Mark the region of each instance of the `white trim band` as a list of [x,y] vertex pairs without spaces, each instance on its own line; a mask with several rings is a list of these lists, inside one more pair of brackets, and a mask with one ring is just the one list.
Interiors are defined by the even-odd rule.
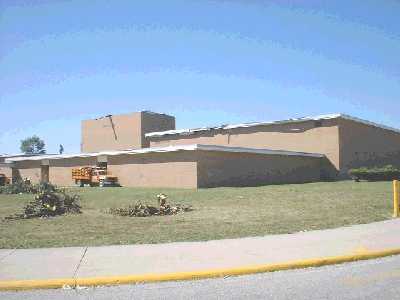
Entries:
[[162,137],[168,135],[191,135],[197,132],[202,132],[214,130],[226,130],[240,128],[248,128],[252,127],[269,125],[280,124],[286,124],[302,122],[313,120],[315,121],[324,120],[334,119],[339,118],[345,119],[371,126],[395,132],[400,134],[400,129],[395,128],[383,125],[344,114],[337,113],[339,114],[332,114],[322,115],[311,117],[307,117],[277,121],[263,122],[244,123],[240,124],[228,125],[224,125],[212,127],[206,127],[190,129],[171,130],[159,132],[154,132],[145,134],[145,136],[150,138],[155,137]]
[[152,153],[158,153],[182,151],[197,151],[195,150],[204,151],[231,152],[240,153],[250,153],[270,155],[300,156],[320,158],[326,156],[322,154],[299,152],[280,150],[261,149],[237,147],[233,147],[210,145],[193,144],[191,145],[183,145],[163,147],[159,147],[140,149],[113,151],[108,151],[93,153],[67,154],[61,155],[22,157],[10,158],[6,159],[6,163],[22,161],[54,160],[73,158],[95,157],[104,156],[124,155],[125,154],[130,155]]

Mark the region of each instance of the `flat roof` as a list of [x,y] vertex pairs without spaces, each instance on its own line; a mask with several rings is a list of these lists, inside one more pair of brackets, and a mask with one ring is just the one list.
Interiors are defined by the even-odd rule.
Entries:
[[22,153],[19,153],[15,154],[0,154],[0,157],[4,158],[19,157],[27,157],[36,156],[40,156],[47,155],[45,156],[55,155],[53,154],[28,154]]
[[272,155],[297,156],[314,157],[320,158],[326,156],[318,153],[311,153],[280,150],[261,149],[238,147],[231,147],[212,145],[192,144],[190,145],[183,145],[163,147],[158,147],[138,149],[115,151],[106,151],[90,153],[69,154],[53,155],[46,156],[46,155],[41,156],[21,157],[7,158],[5,163],[9,163],[21,161],[57,160],[63,159],[74,158],[96,157],[101,156],[107,156],[122,155],[126,154],[130,155],[152,153],[160,153],[182,151],[210,151],[225,152],[246,153],[250,153]]
[[205,127],[190,129],[171,130],[159,132],[153,132],[145,134],[145,136],[150,138],[155,137],[161,137],[169,135],[192,135],[198,132],[203,132],[215,130],[226,130],[240,128],[248,128],[252,127],[279,124],[286,124],[302,122],[313,120],[316,121],[333,119],[340,118],[353,121],[367,125],[373,126],[379,128],[396,132],[396,133],[400,133],[400,129],[395,128],[372,122],[348,115],[340,113],[335,113],[337,114],[332,114],[313,116],[292,119],[276,121],[256,122],[250,123],[246,123],[230,125],[223,125],[212,127]]
[[163,113],[160,113],[147,110],[141,110],[141,111],[125,113],[116,114],[112,114],[104,115],[99,117],[87,119],[83,120],[86,121],[90,121],[99,120],[110,117],[121,116],[126,116],[136,114],[141,114],[156,115],[167,116],[165,117],[175,118],[174,116]]

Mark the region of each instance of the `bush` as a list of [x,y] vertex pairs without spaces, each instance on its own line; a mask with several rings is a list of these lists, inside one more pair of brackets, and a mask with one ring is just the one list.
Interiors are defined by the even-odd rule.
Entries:
[[354,169],[349,170],[349,175],[356,181],[364,180],[371,181],[389,181],[393,180],[400,179],[400,169],[395,167],[391,165],[386,165],[388,166],[381,167],[367,168],[365,167]]

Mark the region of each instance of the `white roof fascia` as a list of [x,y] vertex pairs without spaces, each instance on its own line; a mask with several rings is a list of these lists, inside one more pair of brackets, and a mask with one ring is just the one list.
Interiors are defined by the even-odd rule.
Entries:
[[243,153],[247,153],[264,154],[273,155],[296,156],[316,157],[321,158],[326,156],[324,154],[314,153],[299,152],[293,151],[280,150],[260,149],[255,148],[235,147],[230,147],[215,145],[203,145],[199,144],[201,145],[197,145],[197,150],[210,151],[228,152]]
[[[25,157],[36,156],[40,156],[47,155],[45,154],[30,154],[30,155],[23,153],[18,153],[16,154],[1,154],[0,157],[10,158],[13,157]],[[48,155],[53,155],[55,154],[46,154]]]
[[189,135],[195,132],[204,131],[216,130],[220,129],[224,130],[240,128],[246,128],[266,125],[281,124],[285,124],[301,122],[312,120],[316,121],[321,120],[327,120],[332,119],[341,118],[349,120],[371,126],[400,133],[400,129],[398,129],[365,120],[355,117],[350,116],[345,114],[335,113],[337,114],[330,114],[307,117],[277,121],[261,122],[246,123],[230,125],[226,125],[214,127],[208,127],[193,129],[169,130],[170,131],[154,132],[145,134],[146,137],[161,137],[167,135]]
[[344,119],[360,123],[371,126],[386,130],[392,131],[398,133],[400,133],[400,129],[384,125],[370,121],[362,119],[348,115],[344,114],[341,114],[340,117]]
[[231,147],[212,145],[205,145],[193,144],[189,145],[184,145],[138,149],[130,150],[112,151],[108,151],[93,153],[68,154],[64,155],[40,156],[10,158],[6,159],[6,163],[22,161],[56,160],[69,158],[90,157],[96,157],[104,155],[108,156],[128,154],[128,155],[152,153],[157,153],[183,151],[193,151],[197,150],[206,151],[232,152],[243,153],[252,153],[261,154],[280,155],[297,156],[320,157],[324,157],[324,154],[298,152],[279,150],[260,149],[237,147]]
[[179,146],[158,147],[150,148],[136,149],[113,151],[106,151],[89,153],[67,154],[47,156],[42,156],[38,157],[34,156],[30,157],[24,157],[12,158],[6,159],[6,162],[24,161],[28,160],[32,161],[43,160],[53,160],[69,158],[78,158],[95,157],[104,155],[109,156],[127,154],[141,154],[157,152],[172,152],[182,150],[196,150],[196,145],[183,145]]
[[317,120],[329,119],[333,119],[337,118],[341,116],[340,114],[330,114],[328,115],[322,115],[311,117],[305,117],[293,119],[283,120],[278,121],[260,122],[247,123],[231,125],[225,126],[224,129],[247,128],[252,127],[266,125],[281,124],[285,124],[301,122],[312,120],[318,121]]

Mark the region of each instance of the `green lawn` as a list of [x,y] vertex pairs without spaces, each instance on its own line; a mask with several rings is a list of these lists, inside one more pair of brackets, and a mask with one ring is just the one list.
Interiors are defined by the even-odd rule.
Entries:
[[[337,227],[345,225],[367,223],[391,218],[392,206],[391,182],[357,183],[349,181],[287,185],[279,185],[245,188],[223,188],[192,190],[174,189],[112,188],[72,188],[81,195],[82,214],[62,216],[46,219],[22,220],[4,220],[4,217],[19,211],[33,195],[0,195],[0,248],[16,248],[124,244],[147,243],[159,243],[177,241],[191,241],[266,235]],[[107,214],[103,211],[110,207],[126,206],[139,200],[156,205],[155,195],[161,192],[169,195],[170,203],[181,203],[193,205],[194,211],[172,216],[140,218],[122,217]]]

